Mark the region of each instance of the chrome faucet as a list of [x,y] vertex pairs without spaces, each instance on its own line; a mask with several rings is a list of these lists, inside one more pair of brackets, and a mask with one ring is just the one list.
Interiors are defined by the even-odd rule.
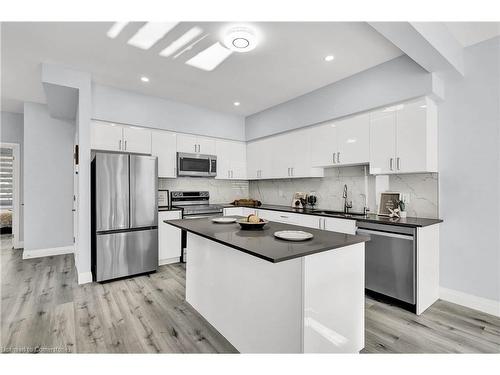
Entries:
[[348,211],[351,207],[352,209],[352,202],[351,200],[349,204],[347,201],[347,186],[345,183],[344,187],[343,194],[342,196],[344,200],[344,213],[348,213]]

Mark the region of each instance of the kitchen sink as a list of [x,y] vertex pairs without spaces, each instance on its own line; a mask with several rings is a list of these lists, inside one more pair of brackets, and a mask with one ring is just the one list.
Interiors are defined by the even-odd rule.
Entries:
[[352,212],[344,213],[343,211],[327,210],[313,210],[313,212],[318,214],[334,216],[347,217],[363,217],[367,216],[362,213]]

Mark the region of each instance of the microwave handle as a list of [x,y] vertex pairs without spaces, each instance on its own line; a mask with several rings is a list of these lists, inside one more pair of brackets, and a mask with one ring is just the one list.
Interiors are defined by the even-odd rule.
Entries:
[[214,159],[216,162],[216,159],[210,158],[209,159],[209,173],[215,173],[217,172],[213,170],[213,163]]

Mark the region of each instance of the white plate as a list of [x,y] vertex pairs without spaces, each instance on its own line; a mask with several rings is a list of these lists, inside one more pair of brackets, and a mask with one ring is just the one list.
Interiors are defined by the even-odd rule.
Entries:
[[313,234],[309,233],[310,232],[298,231],[278,231],[274,233],[274,236],[279,238],[282,239],[292,241],[304,241],[313,238]]
[[233,217],[216,217],[218,218],[214,218],[211,220],[215,223],[225,223],[223,224],[231,223],[235,223],[237,219]]

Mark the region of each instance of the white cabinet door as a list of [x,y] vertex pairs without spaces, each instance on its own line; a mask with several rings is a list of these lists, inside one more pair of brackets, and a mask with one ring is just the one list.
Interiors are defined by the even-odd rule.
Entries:
[[387,112],[379,111],[370,114],[370,173],[375,174],[382,174],[393,173],[395,168],[396,140],[396,111]]
[[217,139],[216,142],[217,168],[217,174],[216,179],[246,179],[247,172],[246,171],[246,144],[242,142],[233,141]]
[[333,218],[327,217],[329,218],[324,218],[324,229],[330,231],[349,234],[354,235],[356,234],[356,221],[352,220]]
[[198,136],[197,139],[198,149],[198,153],[211,155],[215,155],[216,153],[216,146],[215,139],[211,138],[203,137]]
[[247,174],[246,143],[244,142],[233,142],[233,157],[231,161],[231,175],[232,179],[243,179],[243,180],[247,178]]
[[290,168],[291,166],[290,174],[292,178],[310,177],[313,176],[313,169],[311,164],[310,135],[309,129],[305,129],[303,130],[298,130],[291,133],[288,141],[289,147],[289,157],[292,162]]
[[334,155],[337,151],[337,126],[336,121],[332,121],[309,129],[310,135],[309,141],[311,153],[311,164],[313,167],[326,166],[331,166],[335,164]]
[[231,142],[224,140],[217,139],[216,142],[217,167],[217,172],[216,179],[231,179],[231,162],[233,151],[232,147]]
[[177,134],[165,131],[152,131],[151,150],[152,155],[158,157],[158,177],[169,178],[176,178],[176,165],[177,161],[176,154],[176,135]]
[[367,113],[358,116],[354,116],[340,121],[337,124],[337,142],[338,146],[337,153],[336,164],[341,165],[350,165],[368,163],[369,161],[370,150],[369,133],[369,114]]
[[159,265],[178,262],[181,256],[181,230],[162,221],[167,220],[180,219],[182,214],[181,211],[164,211],[158,213],[159,217],[158,223],[159,223]]
[[396,159],[394,167],[396,173],[401,173],[421,172],[426,171],[427,137],[426,124],[427,126],[427,107],[424,99],[418,101],[404,104],[401,109],[396,112]]
[[244,216],[244,208],[242,207],[226,207],[228,208],[224,208],[223,211],[224,216]]
[[271,158],[266,162],[271,166],[270,170],[269,177],[274,178],[286,178],[291,177],[291,168],[294,162],[293,158],[294,146],[294,140],[293,133],[286,133],[281,135],[275,136],[268,139],[268,150],[272,150],[272,152],[268,154]]
[[190,153],[194,153],[198,152],[197,137],[192,135],[182,134],[177,134],[177,152]]
[[247,144],[246,153],[247,151],[247,175],[248,179],[259,179],[259,156],[258,158],[259,152],[259,147],[260,141],[255,141]]
[[151,130],[146,128],[123,126],[123,150],[129,152],[138,153],[151,154]]
[[96,121],[92,121],[91,126],[91,148],[96,150],[123,151],[123,141],[122,126],[106,122]]

